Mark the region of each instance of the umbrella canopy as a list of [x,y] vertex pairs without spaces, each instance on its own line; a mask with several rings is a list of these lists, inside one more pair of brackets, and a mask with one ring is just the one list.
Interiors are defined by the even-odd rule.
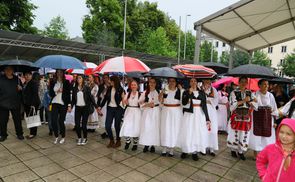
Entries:
[[121,57],[117,57],[109,59],[101,63],[98,67],[93,70],[94,73],[100,73],[119,72],[125,73],[132,72],[146,72],[150,71],[150,68],[141,61],[135,58],[134,58],[122,56]]
[[143,76],[149,77],[153,77],[170,78],[184,78],[185,76],[181,73],[178,72],[171,68],[167,67],[161,67],[163,68],[158,68],[150,70],[151,71]]
[[177,65],[172,68],[174,69],[188,77],[203,78],[213,78],[213,77],[218,74],[212,69],[207,67],[200,65],[187,64],[183,65]]
[[227,72],[229,73],[225,74],[226,76],[230,76],[239,77],[243,76],[251,78],[276,78],[276,76],[274,72],[270,69],[266,67],[258,65],[250,64],[245,64],[247,65],[242,65],[235,68]]
[[126,73],[127,76],[133,78],[142,78],[143,77],[143,73],[141,72],[130,72]]
[[[239,78],[235,77],[225,77],[213,83],[212,84],[213,87],[217,88],[222,84],[227,84],[234,83],[235,85],[239,85]],[[258,83],[259,79],[253,78],[248,78],[248,84],[246,88],[253,91],[258,91],[259,89]]]
[[267,80],[271,83],[284,84],[295,84],[294,80],[286,78],[278,77],[279,78],[269,79]]
[[93,70],[98,66],[94,63],[90,62],[83,62],[83,63],[86,67],[86,69],[85,70],[81,69],[71,69],[67,70],[68,73],[75,74],[83,74],[88,75],[92,74]]
[[20,60],[16,59],[18,60],[13,60],[1,61],[0,64],[0,71],[1,71],[7,66],[11,66],[13,67],[15,72],[23,72],[32,71],[36,71],[40,68],[35,66],[33,66],[35,65],[31,62],[24,60]]
[[217,74],[221,74],[229,72],[228,71],[228,67],[220,63],[208,62],[201,62],[200,64],[206,67],[213,69]]
[[86,68],[81,61],[76,58],[70,56],[60,55],[49,55],[41,58],[34,63],[35,66],[39,67],[56,69],[60,69],[64,70],[71,69],[86,69]]

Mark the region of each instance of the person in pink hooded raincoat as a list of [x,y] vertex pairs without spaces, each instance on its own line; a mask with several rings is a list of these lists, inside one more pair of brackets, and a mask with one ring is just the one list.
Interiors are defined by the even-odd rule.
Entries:
[[295,146],[295,119],[284,119],[279,126],[278,131],[278,135],[277,133],[278,138],[275,144],[271,144],[265,147],[258,155],[256,161],[256,165],[259,175],[260,179],[264,182],[287,182],[291,180],[295,177],[295,150],[294,152]]

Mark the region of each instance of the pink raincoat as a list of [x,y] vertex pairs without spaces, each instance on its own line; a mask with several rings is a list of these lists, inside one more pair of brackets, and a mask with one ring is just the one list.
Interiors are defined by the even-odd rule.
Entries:
[[[295,153],[294,151],[290,154],[291,158],[291,163],[289,167],[285,170],[284,168],[284,164],[287,157],[288,156],[284,156],[284,153],[281,144],[279,140],[277,140],[275,144],[271,144],[266,147],[261,151],[257,157],[256,161],[256,165],[259,175],[260,179],[264,182],[286,182],[295,181]],[[293,131],[295,134],[295,120],[293,119],[284,119],[280,125],[278,131],[282,125],[286,125],[290,127]]]

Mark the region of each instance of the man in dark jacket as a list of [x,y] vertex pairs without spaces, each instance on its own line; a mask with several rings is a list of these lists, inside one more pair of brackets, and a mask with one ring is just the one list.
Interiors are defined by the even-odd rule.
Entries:
[[10,111],[14,122],[16,133],[18,139],[22,140],[24,139],[23,135],[23,131],[21,121],[21,91],[20,80],[14,75],[14,71],[12,66],[7,66],[4,70],[4,74],[0,79],[0,131],[1,139],[0,137],[0,142],[1,142],[5,141],[8,135],[7,132],[7,125],[9,118],[9,113]]

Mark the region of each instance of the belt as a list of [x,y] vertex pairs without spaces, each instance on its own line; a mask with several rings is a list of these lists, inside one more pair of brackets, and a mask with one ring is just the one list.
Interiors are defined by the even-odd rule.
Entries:
[[220,105],[227,105],[227,103],[217,103]]
[[202,105],[198,104],[193,104],[193,107],[200,107]]
[[165,107],[179,107],[181,105],[179,104],[164,104]]
[[160,104],[155,104],[154,107],[158,107],[159,105]]
[[139,108],[139,106],[131,106],[127,105],[127,107],[135,108]]

